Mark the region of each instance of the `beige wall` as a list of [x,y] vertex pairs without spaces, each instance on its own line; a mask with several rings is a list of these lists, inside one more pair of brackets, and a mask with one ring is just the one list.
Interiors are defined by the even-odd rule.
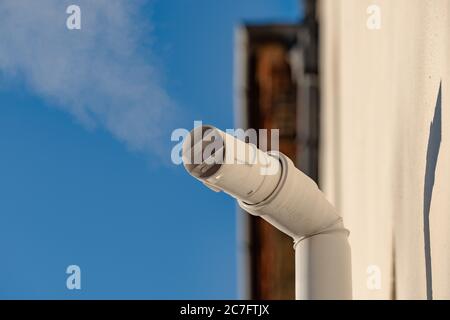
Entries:
[[[424,190],[427,148],[440,83],[442,79],[442,134],[430,212],[432,286],[434,299],[450,298],[450,138],[448,94],[450,78],[450,0],[321,0],[320,5],[322,98],[321,187],[340,210],[351,233],[354,293],[356,299],[427,298],[424,234]],[[381,30],[369,30],[366,25],[369,16],[365,10],[372,4],[378,4],[381,10]],[[372,290],[367,287],[367,268],[372,265],[378,266],[381,271],[381,288]]]

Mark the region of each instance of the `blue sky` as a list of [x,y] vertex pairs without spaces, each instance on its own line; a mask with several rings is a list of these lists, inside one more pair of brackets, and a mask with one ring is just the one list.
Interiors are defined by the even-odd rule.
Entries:
[[[170,164],[170,152],[159,156],[132,150],[127,145],[127,136],[119,138],[101,126],[91,128],[60,106],[66,102],[44,95],[48,87],[36,86],[20,74],[13,77],[0,69],[0,298],[237,298],[236,224],[235,203],[229,197],[212,192],[190,177],[181,167]],[[231,1],[193,0],[158,0],[146,4],[139,14],[152,27],[147,39],[160,71],[163,85],[176,106],[173,123],[170,119],[164,124],[167,129],[181,126],[191,129],[195,119],[224,128],[233,128],[233,36],[236,25],[242,21],[295,21],[298,17],[297,1],[255,0]],[[82,291],[66,290],[66,267],[72,263],[81,267]],[[174,145],[169,136],[163,136],[158,143],[167,151]]]

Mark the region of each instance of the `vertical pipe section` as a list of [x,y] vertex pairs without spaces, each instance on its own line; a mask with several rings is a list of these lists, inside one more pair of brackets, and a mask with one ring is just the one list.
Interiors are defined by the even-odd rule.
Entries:
[[295,244],[296,282],[296,300],[347,300],[352,299],[351,258],[351,252],[348,240],[348,231],[344,229],[341,222],[340,228],[333,230],[323,232],[303,239]]

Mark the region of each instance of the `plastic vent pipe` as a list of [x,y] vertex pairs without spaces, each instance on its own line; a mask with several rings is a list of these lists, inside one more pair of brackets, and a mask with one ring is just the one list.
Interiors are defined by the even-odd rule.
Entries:
[[201,126],[194,129],[185,139],[183,146],[183,162],[187,171],[193,176],[215,191],[222,191],[236,198],[241,208],[253,215],[261,217],[293,239],[295,254],[296,299],[304,300],[319,299],[352,299],[351,264],[351,254],[348,239],[349,231],[344,227],[342,219],[320,190],[315,182],[296,168],[291,160],[280,152],[263,152],[254,145],[240,140],[229,134],[210,126]]

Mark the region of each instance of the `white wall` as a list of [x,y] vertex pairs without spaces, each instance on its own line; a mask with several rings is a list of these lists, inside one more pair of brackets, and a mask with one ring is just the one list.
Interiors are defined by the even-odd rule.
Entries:
[[[424,188],[430,127],[435,111],[439,86],[442,80],[442,134],[430,211],[430,235],[433,299],[450,298],[450,170],[449,128],[450,108],[448,98],[450,75],[450,0],[322,0],[320,4],[322,97],[321,186],[338,208],[351,232],[353,267],[354,295],[357,299],[391,299],[427,298],[427,289],[424,235]],[[381,8],[381,30],[369,30],[366,25],[369,15],[365,11],[373,3]],[[381,273],[381,288],[372,290],[366,285],[369,279],[367,268],[372,265],[379,266]],[[431,142],[436,146],[439,139],[436,121]],[[429,178],[432,177],[432,156],[429,161]]]

